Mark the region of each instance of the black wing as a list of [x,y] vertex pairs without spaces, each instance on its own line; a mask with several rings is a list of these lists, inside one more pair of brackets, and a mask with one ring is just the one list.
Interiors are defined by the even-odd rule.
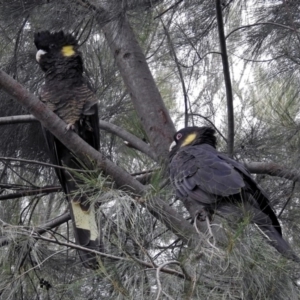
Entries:
[[[99,232],[95,218],[95,213],[94,206],[90,204],[89,200],[87,195],[78,193],[78,186],[83,182],[69,171],[59,168],[55,168],[56,173],[66,195],[70,206],[70,211],[74,227],[74,234],[76,242],[80,245],[91,249],[100,251],[101,249]],[[44,134],[50,154],[50,157],[53,164],[74,169],[82,169],[82,164],[76,158],[71,151],[46,129],[43,129]],[[75,129],[78,134],[82,138],[95,149],[99,150],[100,145],[99,136],[99,124],[98,109],[97,105],[93,105],[89,110],[87,115],[82,114],[80,120],[75,123]],[[78,251],[81,259],[85,267],[95,269],[97,266],[96,254],[83,251]]]
[[272,208],[270,205],[270,202],[268,197],[261,187],[257,184],[249,172],[244,165],[232,159],[231,159],[225,155],[219,153],[218,156],[221,159],[232,166],[237,170],[238,170],[243,177],[243,179],[246,185],[246,190],[254,197],[262,212],[264,212],[271,220],[273,225],[278,232],[282,235],[282,232],[280,224],[277,217]]
[[[245,209],[252,213],[252,222],[256,224],[268,239],[270,244],[286,257],[295,261],[300,262],[299,258],[293,251],[287,242],[282,237],[281,228],[277,218],[269,203],[268,198],[262,190],[256,183],[245,167],[237,161],[231,159],[220,153],[212,146],[205,144],[188,146],[181,149],[174,156],[170,164],[170,177],[176,189],[179,198],[188,198],[199,202],[203,205],[224,214],[231,214],[234,207],[226,205],[228,199],[240,200],[245,199],[243,202]],[[240,208],[236,206],[237,211]]]
[[260,187],[256,183],[245,167],[240,163],[227,157],[227,156],[220,153],[212,146],[205,144],[189,146],[183,148],[175,155],[170,166],[170,175],[177,190],[179,197],[187,197],[200,202],[205,205],[209,205],[224,200],[224,197],[230,197],[234,196],[237,198],[243,192],[247,193],[253,197],[252,202],[256,202],[258,206],[271,220],[274,227],[281,235],[281,228],[278,220],[274,212],[270,206],[268,198]]
[[[170,175],[178,192],[184,196],[188,196],[193,199],[207,204],[218,201],[218,196],[224,197],[240,193],[245,184],[241,175],[235,168],[217,156],[218,152],[212,147],[208,145],[200,145],[196,146],[187,146],[180,150],[173,158],[170,167]],[[203,199],[199,198],[199,193],[214,196],[207,199]]]

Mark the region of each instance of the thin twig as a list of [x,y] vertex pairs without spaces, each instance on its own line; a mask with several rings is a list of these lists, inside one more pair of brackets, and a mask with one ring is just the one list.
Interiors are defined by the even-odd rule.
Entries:
[[[215,241],[214,236],[212,232],[210,227],[210,223],[207,216],[206,217],[207,227],[208,229],[209,237],[207,238],[206,239],[207,244],[212,248],[218,251],[220,251],[214,244],[215,244]],[[197,223],[198,215],[200,214],[196,214],[194,220],[194,227],[197,232],[200,236],[202,238],[203,238],[203,234],[199,229],[197,225]],[[213,245],[209,240],[212,236],[213,240]]]
[[[121,257],[98,251],[78,245],[73,243],[67,242],[63,242],[53,238],[47,238],[43,236],[33,233],[32,235],[35,239],[39,239],[52,243],[68,247],[74,249],[81,250],[97,254],[97,255],[108,258],[113,260],[124,261],[131,261],[132,259],[145,267],[150,269],[154,269],[152,263],[148,263],[137,258],[131,258]],[[163,269],[164,265],[159,267],[160,271],[177,276],[180,276],[181,278],[185,278],[184,274],[181,273],[175,270],[173,270],[168,268],[164,268]],[[164,264],[167,265],[168,263]]]
[[36,195],[53,193],[54,192],[58,192],[62,190],[62,188],[60,187],[44,187],[40,188],[22,191],[18,193],[14,193],[0,196],[0,201],[9,200],[23,197]]
[[94,172],[99,172],[99,170],[89,170],[75,169],[62,166],[52,164],[48,163],[41,162],[39,161],[22,159],[10,157],[0,157],[0,162],[1,160],[10,161],[17,161],[32,164],[36,164],[44,166],[52,167],[57,169],[61,169],[76,172],[81,172],[81,173],[85,172],[89,173]]
[[116,135],[121,138],[125,141],[129,143],[136,149],[144,153],[154,160],[157,160],[157,157],[153,150],[149,145],[139,138],[120,127],[116,125],[106,121],[100,119],[99,124],[100,129],[103,129],[107,131]]
[[[37,234],[42,234],[46,232],[49,232],[49,230],[62,224],[70,220],[71,218],[70,214],[68,213],[64,213],[64,214],[49,221],[48,221],[45,223],[36,227],[36,230],[35,230]],[[7,237],[1,237],[0,240],[0,247],[2,247],[8,245],[11,241],[11,239]],[[3,224],[3,226],[7,227],[10,226],[11,228],[15,228],[14,227],[0,220]],[[15,227],[20,228],[20,226],[15,226]]]
[[[160,271],[167,265],[171,264],[175,264],[179,265],[181,264],[177,261],[169,261],[167,262],[166,262],[159,266],[156,270],[156,278],[158,289],[156,300],[159,300],[160,295],[162,292],[162,286],[160,280]],[[173,298],[165,293],[164,294],[171,299],[173,299]]]
[[184,1],[182,0],[177,1],[175,4],[172,5],[168,8],[158,15],[154,17],[154,20],[161,17],[170,10],[174,8],[180,4],[180,3]]
[[227,139],[225,137],[218,129],[214,124],[213,122],[209,120],[210,119],[200,114],[196,113],[192,113],[189,115],[198,116],[202,118],[211,124],[211,125],[218,133],[223,139],[227,144]]
[[188,113],[188,109],[189,99],[187,91],[185,84],[184,78],[175,49],[170,35],[169,32],[162,19],[161,18],[161,22],[163,26],[164,31],[167,37],[167,38],[174,61],[177,67],[178,72],[180,79],[181,84],[184,98],[185,116],[185,120],[184,122],[186,128],[188,125],[188,118],[189,114]]
[[279,213],[277,217],[280,218],[283,212],[288,204],[292,198],[294,190],[296,185],[296,181],[293,181],[292,188],[291,192],[286,202]]
[[227,52],[226,41],[224,31],[224,27],[222,13],[222,9],[221,0],[216,0],[216,11],[220,43],[220,47],[222,55],[223,72],[224,76],[225,85],[226,93],[227,105],[228,135],[227,133],[228,139],[227,148],[228,156],[232,158],[234,149],[234,119],[233,100],[233,96],[230,76],[230,72],[228,59]]
[[233,30],[225,37],[226,39],[235,32],[242,29],[249,28],[254,26],[267,25],[271,25],[281,27],[285,29],[287,29],[293,31],[297,33],[300,33],[299,31],[293,28],[282,24],[270,22],[257,22],[259,23],[250,24],[242,26],[239,27]]

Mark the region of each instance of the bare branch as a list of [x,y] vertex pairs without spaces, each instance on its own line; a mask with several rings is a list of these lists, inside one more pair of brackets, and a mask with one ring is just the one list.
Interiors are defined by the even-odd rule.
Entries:
[[175,49],[168,30],[163,22],[162,18],[161,21],[161,22],[163,26],[165,34],[166,34],[167,38],[173,58],[177,68],[180,79],[181,84],[183,93],[184,100],[185,114],[185,120],[184,122],[186,128],[188,125],[188,115],[189,117],[188,110],[188,104],[189,100],[187,90],[185,84],[184,77],[179,63]]
[[245,25],[239,27],[231,31],[226,37],[226,39],[231,35],[237,31],[243,29],[247,29],[256,26],[267,25],[271,25],[284,28],[285,29],[293,31],[297,33],[300,33],[299,31],[293,28],[282,24],[271,22],[257,22],[257,23]]
[[0,125],[14,124],[25,123],[34,122],[38,122],[38,121],[34,116],[30,115],[17,115],[19,116],[15,116],[1,117],[0,120]]
[[147,155],[156,161],[157,157],[151,147],[144,142],[143,141],[132,134],[128,132],[122,128],[111,123],[101,120],[99,121],[99,126],[100,128],[105,130],[118,136],[129,143],[134,146],[134,148],[139,150]]
[[15,199],[17,198],[30,196],[35,195],[43,195],[56,192],[59,192],[63,189],[60,187],[43,187],[38,189],[28,190],[22,191],[18,193],[9,194],[0,196],[0,201]]
[[[41,225],[36,227],[34,230],[34,232],[38,234],[42,234],[48,231],[49,230],[59,226],[64,223],[70,220],[71,218],[70,214],[68,213],[64,213],[64,214],[49,221],[44,224]],[[10,243],[11,239],[10,239],[6,237],[2,237],[0,240],[0,247],[7,245]]]
[[92,170],[88,170],[74,169],[66,167],[43,162],[32,160],[23,159],[10,157],[0,157],[0,162],[1,160],[6,161],[15,161],[32,164],[35,164],[43,166],[52,167],[58,169],[62,169],[72,171],[79,171],[82,173],[87,172],[85,173],[90,173],[94,171]]
[[33,95],[28,92],[25,88],[0,69],[0,86],[8,93],[16,99],[25,107],[53,134],[67,147],[83,161],[88,158],[95,161],[98,168],[114,179],[116,186],[123,189],[131,192],[135,194],[138,202],[149,210],[149,212],[159,220],[176,235],[182,239],[184,243],[197,243],[197,235],[193,227],[179,214],[164,201],[158,197],[151,195],[151,190],[140,183],[131,176],[126,171],[105,158],[102,154],[90,146],[84,141],[73,131],[66,131],[66,123],[62,120]]
[[[99,120],[99,126],[100,128],[105,130],[118,136],[124,140],[127,141],[134,146],[134,148],[144,153],[156,161],[157,157],[151,147],[144,142],[143,141],[132,134],[128,132],[122,128],[116,125],[103,120]],[[38,122],[38,121],[34,116],[30,115],[22,115],[18,116],[0,117],[0,125],[11,124],[15,124],[31,122]]]
[[[37,234],[33,234],[34,239],[41,239],[41,240],[60,245],[69,247],[70,248],[79,250],[83,250],[85,251],[94,253],[100,256],[115,260],[131,261],[132,259],[113,255],[107,253],[101,252],[88,248],[78,245],[73,243],[60,241],[56,239],[53,239],[42,236],[38,236]],[[170,274],[175,275],[182,278],[185,278],[184,274],[181,273],[175,270],[174,270],[167,268],[162,268],[165,266],[161,266],[160,271]],[[144,261],[135,257],[134,256],[133,260],[146,267],[147,268],[154,269],[152,264]]]
[[249,171],[250,173],[261,174],[267,174],[271,176],[275,176],[283,178],[297,182],[298,181],[300,181],[300,175],[298,172],[290,170],[276,163],[272,162],[251,162],[247,163],[243,163]]
[[233,98],[231,82],[227,51],[226,42],[224,31],[221,0],[216,0],[216,9],[218,28],[219,33],[220,47],[222,55],[222,60],[224,77],[226,92],[227,106],[228,128],[228,132],[227,137],[228,135],[227,151],[229,156],[233,158],[234,144],[234,119],[233,102]]
[[292,189],[292,190],[289,195],[288,198],[282,208],[278,215],[278,217],[279,219],[286,208],[288,204],[292,198],[292,196],[293,196],[296,184],[295,180],[294,182],[293,180]]
[[225,142],[227,142],[227,140],[223,135],[214,124],[211,120],[208,120],[210,119],[200,114],[196,113],[193,113],[189,115],[201,117],[202,118],[208,122],[209,122],[212,127],[216,130],[218,134],[222,137]]
[[[160,280],[160,272],[163,268],[164,267],[169,264],[176,264],[180,265],[178,261],[170,261],[166,262],[159,266],[156,271],[156,277],[158,289],[156,300],[159,300],[160,299],[160,295],[162,292],[162,286]],[[172,299],[174,298],[172,298],[168,295],[165,294],[168,298]]]
[[3,189],[18,190],[18,191],[23,190],[30,189],[33,187],[31,186],[26,185],[22,184],[18,184],[6,183],[0,183],[0,188]]
[[177,1],[175,4],[172,5],[168,8],[156,16],[155,15],[154,20],[158,18],[160,18],[166,13],[170,10],[175,8],[182,2],[184,1],[182,0]]

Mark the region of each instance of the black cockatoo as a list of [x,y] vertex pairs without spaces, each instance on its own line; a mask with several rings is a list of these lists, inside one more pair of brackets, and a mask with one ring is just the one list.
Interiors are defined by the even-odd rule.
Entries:
[[273,246],[286,257],[299,262],[299,258],[294,253],[289,245],[283,238],[280,224],[270,204],[268,197],[255,181],[244,165],[222,154],[216,150],[216,143],[215,130],[209,127],[187,127],[177,132],[174,137],[174,141],[170,147],[170,163],[169,168],[171,181],[176,190],[177,196],[183,200],[188,199],[191,201],[196,201],[201,207],[201,214],[211,216],[215,213],[225,216],[230,214],[230,207],[246,210],[251,218],[251,222],[257,225]]
[[[94,148],[98,150],[100,145],[99,136],[99,120],[98,115],[97,100],[93,92],[88,86],[83,74],[83,63],[81,54],[78,50],[78,41],[70,34],[65,34],[63,31],[51,33],[48,31],[39,32],[34,35],[34,42],[37,48],[36,59],[41,68],[45,74],[45,82],[40,91],[40,99],[54,112],[63,120],[67,123],[66,130],[73,130],[83,139]],[[63,169],[55,169],[56,173],[67,197],[74,227],[74,235],[77,244],[95,250],[100,250],[100,241],[98,228],[95,215],[95,206],[90,204],[88,195],[79,192],[79,185],[82,181],[75,174]],[[81,165],[71,151],[65,146],[54,136],[46,129],[44,131],[52,162],[56,165],[77,169],[82,168],[82,163]],[[79,255],[85,267],[94,269],[97,268],[97,263],[96,254],[79,250]]]

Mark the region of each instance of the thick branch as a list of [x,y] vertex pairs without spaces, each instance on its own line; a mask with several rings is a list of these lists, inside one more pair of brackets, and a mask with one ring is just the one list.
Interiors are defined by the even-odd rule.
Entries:
[[[135,108],[152,147],[160,160],[166,159],[168,155],[168,149],[175,131],[175,127],[165,106],[149,68],[142,50],[136,39],[133,31],[125,15],[121,20],[113,20],[102,28],[104,32],[110,48],[114,56],[122,77],[129,92]],[[97,5],[106,5],[102,3]]]
[[[244,164],[250,173],[257,174],[266,174],[271,176],[275,176],[298,182],[300,179],[300,173],[293,171],[273,162],[249,162]],[[146,147],[142,141],[138,138],[119,127],[111,123],[101,120],[100,120],[99,124],[100,128],[101,128],[115,134],[121,138],[128,141],[133,145],[139,150],[146,154],[150,157],[154,159],[154,154],[149,146]],[[38,121],[34,116],[30,115],[19,115],[21,116],[0,117],[0,124],[10,124],[28,122],[33,122]],[[27,162],[40,164],[49,166],[54,167],[60,167],[40,162],[24,160],[12,158],[6,158],[0,157],[0,159],[7,159]],[[215,128],[226,142],[226,139],[218,130],[213,123],[210,124]],[[193,114],[201,117],[205,119],[210,122],[210,120],[203,116],[198,114]],[[135,176],[139,174],[131,174]],[[148,171],[143,172],[147,173]]]
[[300,181],[300,176],[299,172],[293,171],[286,168],[273,162],[251,162],[249,163],[244,163],[250,173],[263,174],[267,174],[271,176],[275,176],[283,178],[294,181]]
[[218,27],[221,53],[223,68],[224,77],[226,92],[227,106],[228,128],[228,136],[227,151],[229,156],[233,158],[234,144],[234,121],[233,100],[232,87],[231,85],[230,72],[228,60],[226,42],[225,38],[223,21],[221,0],[216,0],[216,11]]
[[138,202],[148,209],[153,215],[163,223],[175,234],[179,237],[186,243],[194,239],[197,234],[194,229],[183,217],[170,207],[167,203],[156,196],[150,196],[151,191],[136,180],[124,170],[105,158],[97,151],[80,138],[75,132],[66,130],[66,123],[62,121],[59,117],[50,110],[40,101],[36,97],[31,94],[16,81],[0,69],[0,86],[8,93],[16,99],[25,107],[53,134],[68,148],[84,161],[87,158],[94,160],[100,170],[104,170],[106,174],[111,176],[114,180],[117,186],[133,193],[137,196]]
[[[101,26],[109,45],[111,52],[115,59],[119,70],[122,77],[133,102],[135,108],[152,147],[157,155],[158,160],[163,161],[167,159],[169,146],[173,140],[173,136],[175,132],[175,128],[173,123],[162,99],[154,80],[141,47],[138,42],[126,16],[121,6],[114,6],[112,2],[104,1],[88,0],[90,1],[80,1],[80,4],[93,12],[98,23]],[[120,9],[117,12],[116,8]]]

